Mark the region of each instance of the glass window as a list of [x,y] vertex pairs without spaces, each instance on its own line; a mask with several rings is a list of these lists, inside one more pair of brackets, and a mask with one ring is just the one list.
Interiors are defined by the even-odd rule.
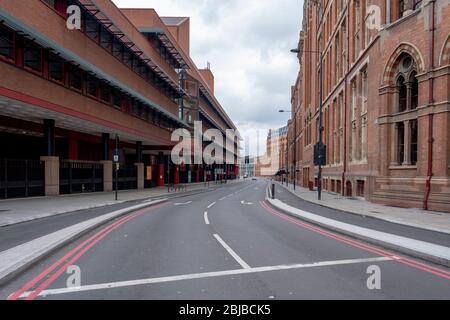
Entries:
[[10,59],[14,59],[14,35],[13,31],[7,29],[2,27],[0,27],[0,55]]
[[403,77],[402,76],[398,78],[397,84],[399,91],[398,111],[398,112],[402,112],[406,110],[407,108],[407,88]]
[[50,6],[50,7],[55,8],[56,2],[56,0],[44,0],[44,2]]
[[78,67],[71,65],[69,69],[69,83],[70,87],[78,90],[82,90],[82,71]]
[[123,60],[124,63],[131,68],[133,64],[133,55],[129,50],[125,49],[124,51]]
[[121,60],[122,60],[123,49],[123,45],[119,40],[114,37],[113,39],[112,52],[115,57]]
[[413,73],[411,77],[412,77],[411,102],[411,109],[417,109],[418,105],[418,100],[419,92],[418,94],[419,88],[418,81],[415,73]]
[[98,79],[95,77],[91,75],[88,75],[87,80],[87,94],[94,97],[98,97],[98,87],[99,89]]
[[405,130],[403,121],[397,124],[398,144],[398,148],[397,152],[398,156],[398,163],[401,165],[404,161],[404,141],[405,143],[404,136]]
[[122,97],[121,92],[118,90],[116,89],[112,91],[112,98],[113,104],[114,106],[119,108],[121,107],[121,103]]
[[86,34],[92,39],[96,41],[98,41],[99,37],[99,27],[100,27],[96,19],[89,14],[88,14],[86,18]]
[[100,45],[109,51],[111,51],[112,41],[112,34],[106,28],[102,26],[101,28],[100,35]]
[[412,166],[417,164],[418,152],[418,121],[419,120],[415,119],[410,121],[411,129],[411,147],[410,151],[411,153],[410,157]]
[[102,83],[100,86],[100,99],[105,102],[110,103],[110,92],[111,90],[109,85],[105,83]]
[[24,51],[24,65],[29,68],[36,71],[41,72],[42,70],[42,48],[38,45],[29,40],[25,40]]
[[64,63],[63,59],[59,56],[53,53],[49,53],[49,59],[48,63],[49,73],[49,78],[60,82],[64,82]]

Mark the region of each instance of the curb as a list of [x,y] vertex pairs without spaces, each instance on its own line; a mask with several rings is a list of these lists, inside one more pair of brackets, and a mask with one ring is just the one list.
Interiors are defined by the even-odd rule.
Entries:
[[6,250],[0,253],[0,284],[8,281],[21,272],[65,245],[79,238],[85,234],[106,223],[132,212],[145,208],[154,206],[168,201],[168,199],[162,199],[149,202],[122,209],[97,217],[65,228],[17,246]]
[[437,228],[431,227],[425,227],[421,225],[412,223],[408,223],[392,220],[385,218],[375,216],[368,214],[362,214],[337,208],[332,207],[319,202],[312,201],[301,197],[292,190],[276,181],[277,185],[289,192],[296,197],[303,201],[325,208],[336,210],[347,214],[351,214],[357,216],[384,221],[400,225],[428,231],[436,232],[449,235],[450,234],[449,230]]
[[[125,200],[120,200],[116,202],[92,206],[79,209],[61,212],[56,212],[48,214],[44,214],[37,216],[26,218],[12,222],[0,223],[0,228],[11,226],[47,218],[55,217],[66,214],[80,211],[87,210],[102,208],[115,205],[148,200],[173,199],[185,197],[193,195],[197,195],[202,193],[214,191],[221,187],[215,185],[205,188],[182,192],[166,193],[168,194],[153,196],[155,197],[149,196],[135,199]],[[1,275],[0,278],[1,281]]]
[[[267,203],[274,208],[284,213],[296,218],[332,231],[349,236],[353,238],[360,239],[372,244],[380,246],[401,253],[418,258],[450,268],[450,248],[396,235],[355,226],[335,220],[316,215],[290,206],[277,199],[273,200],[269,198],[266,198]],[[389,237],[392,241],[388,241]]]

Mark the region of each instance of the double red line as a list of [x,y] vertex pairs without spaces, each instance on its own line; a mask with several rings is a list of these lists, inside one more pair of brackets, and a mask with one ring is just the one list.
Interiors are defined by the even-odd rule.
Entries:
[[[139,210],[130,215],[127,215],[102,229],[65,254],[65,255],[50,266],[33,279],[27,283],[20,289],[8,297],[8,300],[17,300],[26,292],[33,288],[35,288],[26,298],[26,300],[34,300],[40,293],[51,285],[62,274],[72,265],[101,240],[109,234],[124,224],[138,217],[155,209],[165,205],[165,204],[155,206]],[[47,276],[48,278],[44,280]]]
[[289,216],[283,213],[281,213],[272,208],[264,201],[260,201],[260,205],[268,212],[290,222],[319,234],[320,234],[363,250],[369,252],[376,254],[380,256],[392,258],[395,261],[432,274],[450,280],[450,272],[445,270],[404,257],[385,250],[383,250],[356,240],[341,236],[337,234],[315,226],[311,224],[303,222],[295,218]]

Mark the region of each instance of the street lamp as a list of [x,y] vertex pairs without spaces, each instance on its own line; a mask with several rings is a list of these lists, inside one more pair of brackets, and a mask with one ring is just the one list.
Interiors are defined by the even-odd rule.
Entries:
[[322,165],[325,161],[325,155],[323,151],[325,150],[323,143],[323,130],[324,132],[323,123],[323,81],[322,77],[323,69],[323,53],[320,51],[308,51],[297,49],[289,50],[293,53],[299,54],[306,53],[314,53],[320,55],[319,66],[319,141],[315,149],[317,153],[318,175],[318,200],[321,200],[322,188]]
[[[296,112],[294,115],[294,161],[293,159],[294,165],[294,172],[293,187],[295,191],[296,189],[296,183],[297,175],[296,177],[297,169],[297,158],[296,160],[297,152],[297,147],[296,149],[297,143],[297,127],[296,129],[297,124],[296,117]],[[289,172],[288,159],[289,138],[289,135],[287,135],[287,155],[286,159],[287,167],[287,172]],[[291,111],[283,110],[279,110],[280,113],[294,113]]]

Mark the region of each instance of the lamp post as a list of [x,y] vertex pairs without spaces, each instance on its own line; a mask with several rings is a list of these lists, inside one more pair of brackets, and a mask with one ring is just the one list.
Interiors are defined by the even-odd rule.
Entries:
[[291,52],[299,54],[306,53],[314,53],[320,55],[319,64],[319,131],[318,154],[318,200],[321,200],[322,188],[322,172],[323,152],[324,148],[323,143],[323,130],[324,132],[323,123],[323,73],[323,53],[320,51],[308,51],[296,49],[292,49]]
[[[296,177],[297,169],[297,158],[296,160],[297,154],[297,123],[296,118],[297,112],[295,112],[294,115],[294,137],[293,141],[294,145],[294,157],[293,161],[294,165],[294,171],[293,169],[294,174],[293,185],[294,190],[296,190],[296,183],[297,175]],[[291,111],[283,110],[279,110],[280,113],[294,113]],[[287,149],[286,147],[287,151],[289,147],[289,134],[287,134]],[[288,168],[288,154],[287,152],[286,162]],[[289,172],[289,170],[286,171]]]

